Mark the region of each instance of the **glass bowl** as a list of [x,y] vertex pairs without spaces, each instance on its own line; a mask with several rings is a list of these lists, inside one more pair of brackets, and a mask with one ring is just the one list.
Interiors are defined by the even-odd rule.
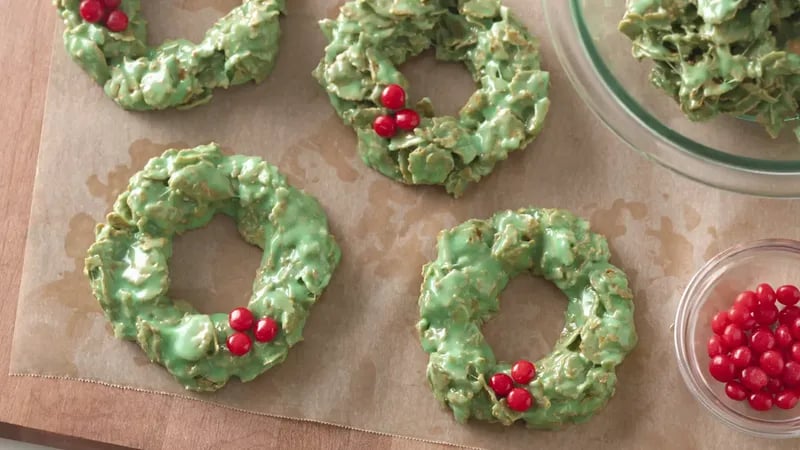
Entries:
[[733,247],[714,257],[697,272],[685,290],[679,304],[674,324],[675,348],[681,374],[689,390],[700,403],[724,423],[738,430],[761,437],[778,438],[800,437],[800,405],[790,410],[782,410],[775,407],[765,412],[756,411],[750,408],[746,401],[737,402],[728,398],[724,391],[724,384],[712,378],[708,372],[709,358],[707,352],[707,343],[712,334],[710,326],[711,318],[717,311],[729,309],[738,293],[755,287],[760,283],[767,282],[776,287],[785,284],[797,284],[800,280],[800,242],[788,240],[763,240]]
[[631,51],[632,43],[616,28],[625,11],[625,0],[542,0],[543,9],[557,55],[569,78],[580,96],[609,128],[633,148],[658,163],[696,181],[726,190],[771,197],[800,197],[800,144],[792,131],[793,126],[789,123],[777,139],[771,138],[761,125],[742,118],[722,116],[706,122],[692,122],[683,115],[675,101],[649,82],[651,62],[634,60]]

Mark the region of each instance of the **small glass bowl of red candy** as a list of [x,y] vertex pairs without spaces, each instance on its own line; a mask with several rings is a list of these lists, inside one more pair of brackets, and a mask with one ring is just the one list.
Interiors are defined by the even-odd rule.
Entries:
[[800,341],[800,291],[794,286],[800,286],[800,241],[776,240],[758,241],[733,247],[711,259],[697,272],[683,293],[675,318],[675,347],[681,374],[689,390],[699,402],[724,423],[738,430],[757,436],[773,438],[800,438],[800,372]]

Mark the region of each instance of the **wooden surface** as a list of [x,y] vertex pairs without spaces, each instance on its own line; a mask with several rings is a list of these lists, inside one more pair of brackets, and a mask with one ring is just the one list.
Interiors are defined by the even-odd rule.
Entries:
[[0,73],[0,132],[3,142],[0,154],[0,297],[0,420],[13,426],[0,424],[0,435],[68,448],[100,448],[107,447],[69,438],[80,438],[137,448],[192,449],[303,448],[357,448],[372,449],[439,448],[401,438],[393,438],[327,426],[256,416],[190,401],[132,392],[77,382],[8,376],[9,353],[14,321],[42,120],[43,109],[56,15],[49,0],[7,1],[0,16],[0,53],[3,63]]

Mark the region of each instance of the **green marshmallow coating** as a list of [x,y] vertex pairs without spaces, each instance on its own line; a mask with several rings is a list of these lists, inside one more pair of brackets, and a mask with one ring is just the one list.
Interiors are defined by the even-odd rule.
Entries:
[[[629,0],[619,29],[633,41],[633,56],[639,59],[651,59],[654,63],[649,80],[677,101],[683,113],[691,120],[702,121],[723,114],[750,116],[763,125],[772,137],[777,136],[787,121],[798,116],[800,93],[800,55],[788,51],[793,38],[800,36],[800,0],[776,0],[772,1],[748,0]],[[800,126],[794,130],[800,138]]]
[[[137,342],[152,361],[162,365],[188,390],[213,391],[223,387],[232,375],[246,382],[285,360],[290,348],[302,340],[302,331],[310,309],[328,284],[340,258],[340,250],[328,229],[326,215],[314,198],[290,186],[275,167],[256,157],[224,156],[216,143],[185,150],[168,150],[161,156],[150,160],[143,169],[132,177],[127,190],[118,197],[105,223],[97,226],[95,243],[89,248],[85,266],[92,290],[118,338]],[[254,342],[251,351],[243,356],[234,356],[226,348],[226,340],[234,331],[229,326],[227,313],[201,315],[186,301],[169,299],[170,280],[168,264],[174,236],[205,226],[219,212],[234,219],[243,238],[264,251],[248,306],[256,318],[271,317],[281,325],[279,335],[269,343]]]
[[159,110],[174,107],[186,109],[209,102],[214,88],[225,88],[249,82],[261,82],[271,73],[276,59],[280,34],[279,17],[284,9],[284,0],[244,0],[240,6],[233,9],[206,32],[204,39],[198,44],[182,39],[168,41],[155,48],[147,47],[147,26],[140,9],[140,0],[122,0],[119,9],[127,14],[129,21],[127,30],[113,33],[102,24],[95,24],[84,21],[79,14],[80,0],[53,0],[65,24],[64,41],[67,52],[96,82],[104,87],[105,93],[125,110]]
[[[339,16],[334,20],[322,20],[321,27],[328,41],[324,57],[313,73],[328,95],[337,113],[357,133],[360,158],[368,165],[388,177],[407,184],[442,185],[454,196],[460,196],[467,185],[489,174],[498,162],[506,159],[510,152],[523,148],[539,134],[549,107],[548,93],[549,75],[540,68],[537,42],[498,0],[351,0],[342,6]],[[413,132],[401,133],[390,139],[380,138],[372,128],[373,119],[386,113],[380,102],[381,91],[389,84],[409,85],[397,65],[433,46],[438,60],[464,63],[478,87],[456,117],[434,116],[431,101],[425,97],[415,106],[421,116],[421,123]]]
[[[421,320],[417,326],[423,349],[430,355],[426,376],[436,398],[451,409],[459,423],[473,418],[510,425],[519,419],[532,428],[552,429],[569,422],[582,423],[604,406],[614,393],[616,381],[615,368],[637,344],[632,296],[625,273],[609,263],[610,254],[605,238],[590,231],[588,223],[563,210],[530,208],[498,213],[488,220],[471,220],[438,234],[438,257],[423,268],[423,280],[419,302]],[[534,405],[524,413],[509,409],[505,399],[498,398],[488,384],[491,376],[497,373],[510,374],[510,364],[496,361],[494,354],[481,332],[481,326],[499,311],[499,295],[511,278],[526,271],[554,283],[568,298],[564,328],[552,352],[535,363],[537,375],[525,388],[533,395]]]

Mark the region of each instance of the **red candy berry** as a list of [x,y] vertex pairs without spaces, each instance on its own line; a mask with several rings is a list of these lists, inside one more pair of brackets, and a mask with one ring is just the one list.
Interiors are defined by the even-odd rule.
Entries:
[[384,88],[381,94],[381,102],[384,107],[394,110],[398,110],[404,107],[406,103],[406,94],[404,89],[400,86],[396,84],[390,84]]
[[780,325],[774,330],[774,335],[777,347],[782,348],[787,348],[792,344],[793,340],[789,327],[785,325]]
[[[736,368],[741,370],[750,365],[753,359],[753,355],[751,349],[745,346],[737,347],[732,353],[731,351],[730,357]],[[717,355],[708,355],[712,357]]]
[[800,342],[794,342],[790,347],[787,353],[790,357],[790,358],[796,362],[800,362]]
[[254,335],[256,340],[263,343],[272,341],[277,335],[279,331],[279,325],[272,317],[265,317],[258,321],[255,326]]
[[749,405],[754,409],[760,411],[764,411],[768,410],[772,407],[773,401],[772,397],[770,394],[762,392],[751,393],[748,399]]
[[100,21],[103,17],[105,12],[104,7],[100,0],[83,0],[79,6],[79,12],[81,17],[86,21],[92,23],[96,23]]
[[783,390],[783,382],[778,378],[774,378],[772,377],[768,379],[768,382],[764,390],[772,394],[777,394]]
[[252,313],[249,309],[242,307],[233,309],[229,314],[229,324],[231,328],[237,331],[246,331],[252,328],[254,321],[254,317]]
[[751,311],[743,305],[734,304],[727,313],[731,323],[741,327],[750,319],[750,315]]
[[106,9],[111,10],[116,10],[119,6],[121,2],[121,0],[103,0],[103,3]]
[[768,326],[774,323],[778,319],[779,313],[778,309],[774,303],[761,303],[754,308],[751,314],[753,318],[757,323],[761,325]]
[[736,381],[730,381],[726,383],[725,390],[726,395],[730,398],[737,401],[741,401],[748,397],[748,392],[746,388],[740,383]]
[[760,367],[750,366],[741,371],[741,377],[740,375],[741,382],[745,387],[752,391],[758,391],[766,386],[768,382],[768,376]]
[[533,405],[533,398],[528,390],[521,388],[513,388],[507,397],[507,402],[510,409],[519,412],[527,411]]
[[764,371],[768,375],[775,377],[781,375],[784,367],[784,360],[782,354],[775,350],[768,350],[761,355],[759,359],[759,365]]
[[722,338],[727,348],[735,348],[739,346],[744,344],[746,339],[745,335],[741,328],[733,324],[728,324],[722,334]]
[[252,345],[252,341],[248,335],[242,332],[235,332],[228,337],[226,341],[227,347],[228,349],[233,355],[240,356],[247,354],[250,350]]
[[508,375],[503,373],[497,373],[491,377],[489,381],[489,385],[498,397],[505,397],[512,391],[513,387],[513,382],[512,378]]
[[774,304],[776,300],[776,295],[773,289],[769,283],[763,283],[758,285],[755,291],[757,303],[760,305],[770,304]]
[[750,338],[750,348],[757,353],[761,353],[773,349],[777,343],[774,334],[768,329],[762,328],[754,331]]
[[733,380],[735,376],[735,367],[731,358],[726,355],[717,355],[710,360],[709,367],[709,371],[716,380],[723,382],[727,382]]
[[781,378],[782,383],[787,387],[792,388],[800,387],[800,363],[795,361],[787,361],[784,366]]
[[734,300],[734,305],[739,305],[744,306],[748,310],[752,310],[756,305],[757,301],[755,292],[751,291],[744,291],[738,295],[735,301]]
[[800,289],[793,285],[784,285],[777,288],[776,293],[777,301],[786,306],[791,306],[797,304],[800,299]]
[[715,334],[722,335],[726,327],[730,322],[728,315],[728,313],[724,311],[720,311],[714,315],[711,322],[711,326],[712,330]]
[[787,306],[780,311],[778,317],[779,323],[785,325],[789,325],[793,323],[795,319],[800,318],[800,307],[794,306]]
[[779,408],[784,409],[792,409],[797,405],[798,401],[798,394],[794,392],[790,391],[784,391],[775,396],[774,404]]
[[397,130],[397,125],[395,120],[392,116],[386,115],[383,115],[376,117],[373,123],[373,128],[376,133],[381,137],[386,138],[391,138],[396,134]]
[[710,338],[708,342],[707,347],[708,356],[713,358],[715,356],[720,355],[725,353],[725,347],[721,337],[715,334]]
[[534,364],[529,361],[525,360],[519,360],[512,366],[511,371],[511,376],[514,381],[519,384],[526,384],[533,380],[536,374],[536,370]]
[[794,361],[791,350],[791,347],[783,349],[782,348],[782,353],[784,360],[785,363],[792,361]]
[[411,109],[402,109],[396,113],[396,121],[399,128],[403,130],[410,131],[414,129],[418,126],[420,122],[420,118],[419,114],[415,111]]
[[800,317],[794,319],[789,325],[790,332],[793,337],[796,341],[800,341]]
[[126,30],[128,26],[128,18],[126,14],[122,11],[118,10],[113,10],[108,16],[106,20],[106,26],[110,31],[115,32],[121,32]]

